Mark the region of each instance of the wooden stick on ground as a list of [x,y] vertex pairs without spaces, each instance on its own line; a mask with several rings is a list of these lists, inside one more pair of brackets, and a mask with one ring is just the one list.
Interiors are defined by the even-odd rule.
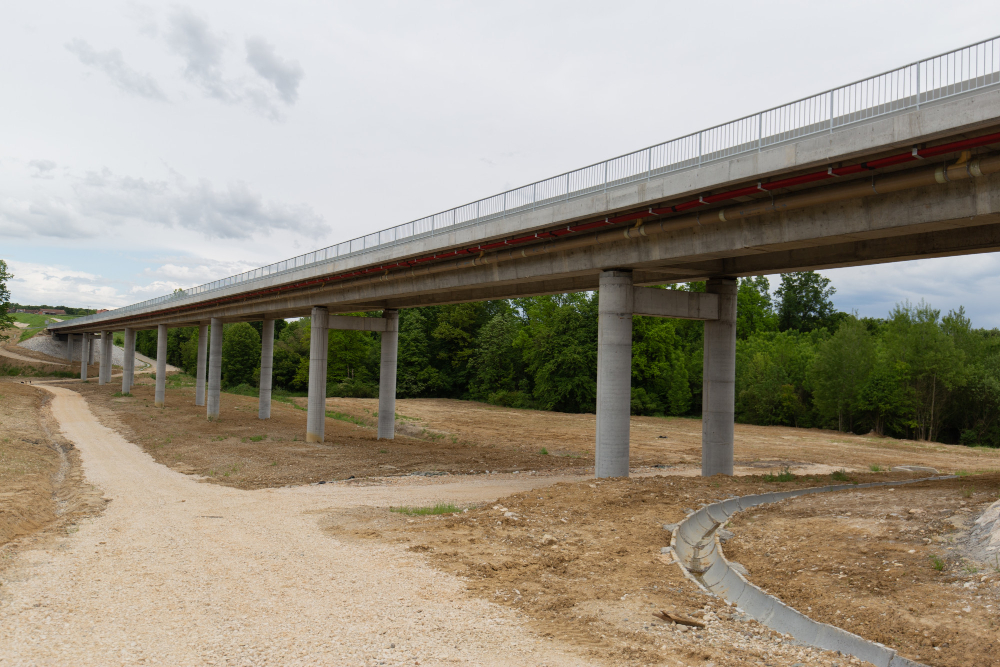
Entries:
[[652,614],[656,617],[664,621],[670,622],[691,627],[702,628],[706,627],[704,623],[688,617],[663,611]]

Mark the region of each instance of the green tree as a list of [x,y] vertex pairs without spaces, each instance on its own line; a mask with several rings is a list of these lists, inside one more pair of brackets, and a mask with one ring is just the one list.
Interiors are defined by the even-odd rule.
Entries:
[[769,291],[771,285],[765,276],[752,277],[740,279],[737,294],[737,339],[745,340],[755,333],[777,331],[778,327],[777,317],[774,311],[771,297]]
[[520,391],[521,385],[525,370],[521,356],[513,345],[522,324],[521,320],[512,312],[507,311],[494,316],[478,331],[474,352],[470,360],[470,376],[469,393],[475,399],[516,407],[526,407],[530,402],[524,392]]
[[242,384],[253,384],[255,372],[259,367],[261,348],[260,334],[246,321],[224,326],[222,350],[222,361],[221,368],[223,384],[228,387],[233,387]]
[[10,305],[10,292],[7,283],[15,277],[9,272],[7,263],[0,258],[0,341],[7,340],[10,336],[3,333],[5,330],[13,327],[13,318],[9,313]]
[[835,419],[839,431],[852,431],[854,426],[854,416],[862,388],[872,370],[875,358],[875,343],[864,324],[852,317],[841,324],[834,335],[820,344],[809,372],[816,407],[821,416],[828,421]]
[[944,332],[939,323],[940,312],[923,302],[914,307],[908,303],[896,305],[890,316],[884,339],[885,350],[890,361],[903,364],[908,371],[907,376],[912,402],[912,423],[918,439],[934,440],[936,420],[949,391],[963,384],[965,379],[964,354],[956,348],[954,340]]
[[514,344],[521,353],[531,382],[534,400],[541,409],[568,412],[594,412],[596,401],[597,310],[598,298],[596,293],[575,293],[515,300],[515,304],[522,309],[526,322],[519,332]]
[[836,313],[831,298],[836,291],[829,279],[812,271],[781,274],[781,284],[775,292],[775,297],[778,301],[778,328],[782,331],[792,330],[806,332],[831,325]]

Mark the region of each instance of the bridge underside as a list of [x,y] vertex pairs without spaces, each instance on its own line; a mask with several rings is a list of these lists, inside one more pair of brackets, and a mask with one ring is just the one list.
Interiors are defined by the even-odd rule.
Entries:
[[996,251],[1000,250],[1000,174],[975,179],[732,222],[715,221],[696,228],[587,247],[441,273],[358,284],[332,284],[243,299],[237,302],[135,319],[130,328],[153,328],[162,322],[170,326],[194,326],[214,317],[224,322],[307,316],[316,305],[338,313],[401,308],[598,289],[600,272],[610,269],[632,269],[635,285],[648,285],[862,265]]

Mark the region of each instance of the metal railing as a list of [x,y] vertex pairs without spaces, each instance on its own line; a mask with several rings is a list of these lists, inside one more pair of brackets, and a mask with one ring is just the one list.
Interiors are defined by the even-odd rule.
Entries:
[[368,253],[404,241],[433,236],[441,230],[478,225],[513,214],[550,205],[660,175],[698,167],[710,162],[760,150],[785,142],[855,124],[869,122],[886,115],[1000,83],[1000,36],[900,67],[890,71],[711,128],[476,201],[449,210],[219,280],[96,315],[73,319],[73,325],[119,316],[184,297],[198,295],[288,272],[305,266]]

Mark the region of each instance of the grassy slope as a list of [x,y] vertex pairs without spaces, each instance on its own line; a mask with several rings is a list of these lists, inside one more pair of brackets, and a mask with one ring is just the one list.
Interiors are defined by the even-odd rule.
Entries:
[[63,315],[56,317],[52,316],[23,313],[11,313],[14,321],[29,324],[28,328],[19,330],[21,331],[19,341],[27,340],[35,335],[49,323],[57,319],[65,321],[65,320],[74,319],[80,316],[72,315]]

